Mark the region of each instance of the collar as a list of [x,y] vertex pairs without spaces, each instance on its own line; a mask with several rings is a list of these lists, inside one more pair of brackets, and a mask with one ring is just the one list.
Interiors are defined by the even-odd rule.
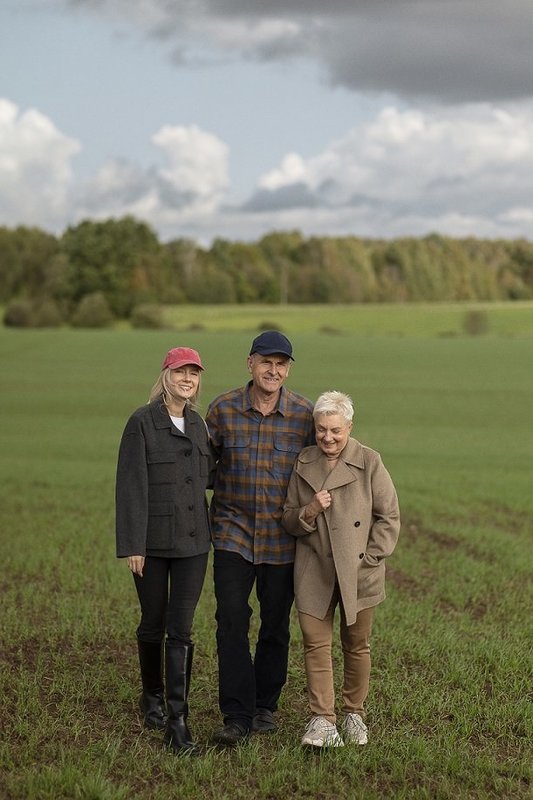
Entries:
[[[243,389],[243,411],[255,411],[251,397],[251,388],[253,384],[253,380],[250,380]],[[287,412],[287,393],[282,385],[280,389],[280,393],[277,405],[272,413],[280,413],[282,416],[286,416]]]
[[316,491],[323,489],[332,489],[352,483],[358,480],[357,469],[364,469],[364,452],[363,447],[357,440],[350,438],[340,456],[334,469],[330,471],[327,466],[327,460],[318,446],[314,446],[304,449],[296,461],[296,472]]
[[[150,404],[150,409],[155,428],[158,429],[167,428],[171,428],[172,432],[181,433],[173,424],[167,409],[160,397]],[[184,409],[184,417],[186,421],[186,427],[196,423],[195,415],[191,413],[191,409],[186,405]]]
[[[346,465],[356,467],[361,469],[365,469],[364,451],[363,446],[357,439],[350,437],[345,447],[339,456],[339,461],[343,461]],[[305,464],[312,464],[321,461],[324,457],[323,453],[317,445],[307,448],[300,454],[299,459],[300,463]]]

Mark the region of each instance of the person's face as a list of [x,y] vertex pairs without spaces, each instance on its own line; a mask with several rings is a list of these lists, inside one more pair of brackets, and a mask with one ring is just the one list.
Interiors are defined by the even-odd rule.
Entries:
[[317,445],[324,453],[329,458],[333,459],[338,457],[346,445],[348,441],[352,427],[352,422],[348,422],[341,414],[319,414],[315,419],[315,436]]
[[185,365],[179,368],[170,370],[170,383],[172,387],[172,392],[175,397],[185,401],[194,397],[198,390],[200,381],[201,370],[196,365]]
[[279,391],[289,373],[291,361],[288,357],[281,354],[260,355],[256,353],[248,358],[248,367],[252,375],[253,382],[256,387],[264,393],[273,394]]

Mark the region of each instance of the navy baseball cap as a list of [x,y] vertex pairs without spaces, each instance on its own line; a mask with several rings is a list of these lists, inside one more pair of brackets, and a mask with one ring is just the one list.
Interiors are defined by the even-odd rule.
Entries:
[[279,354],[287,356],[294,361],[292,354],[292,345],[288,338],[278,331],[264,331],[254,339],[251,346],[250,355],[257,353],[262,355]]

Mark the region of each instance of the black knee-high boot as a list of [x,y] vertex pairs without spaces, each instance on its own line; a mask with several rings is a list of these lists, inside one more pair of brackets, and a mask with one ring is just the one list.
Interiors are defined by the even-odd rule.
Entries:
[[198,745],[193,741],[187,725],[188,711],[188,697],[192,665],[193,645],[184,643],[167,640],[165,650],[166,676],[166,695],[168,716],[164,742],[176,752],[194,754],[198,753]]
[[164,729],[167,721],[164,699],[164,684],[162,676],[162,644],[138,640],[138,648],[142,685],[142,692],[140,700],[140,708],[143,713],[145,727],[152,729]]

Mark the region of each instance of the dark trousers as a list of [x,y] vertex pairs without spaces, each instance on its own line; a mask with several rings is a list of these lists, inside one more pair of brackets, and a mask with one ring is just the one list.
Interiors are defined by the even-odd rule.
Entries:
[[[217,640],[219,671],[219,703],[225,722],[236,720],[249,729],[256,708],[267,708],[275,712],[282,688],[286,682],[288,661],[290,612],[293,600],[293,564],[281,565],[253,564],[234,552],[216,550],[214,554],[214,579],[216,600]],[[260,625],[254,658],[250,655],[249,626],[252,610],[248,601],[255,581],[260,611]]]
[[141,619],[137,632],[137,637],[140,641],[159,643],[163,641],[166,632],[168,639],[191,644],[191,631],[194,613],[201,593],[207,567],[208,553],[191,557],[179,558],[165,558],[146,556],[142,578],[134,574],[135,584],[141,608]]

